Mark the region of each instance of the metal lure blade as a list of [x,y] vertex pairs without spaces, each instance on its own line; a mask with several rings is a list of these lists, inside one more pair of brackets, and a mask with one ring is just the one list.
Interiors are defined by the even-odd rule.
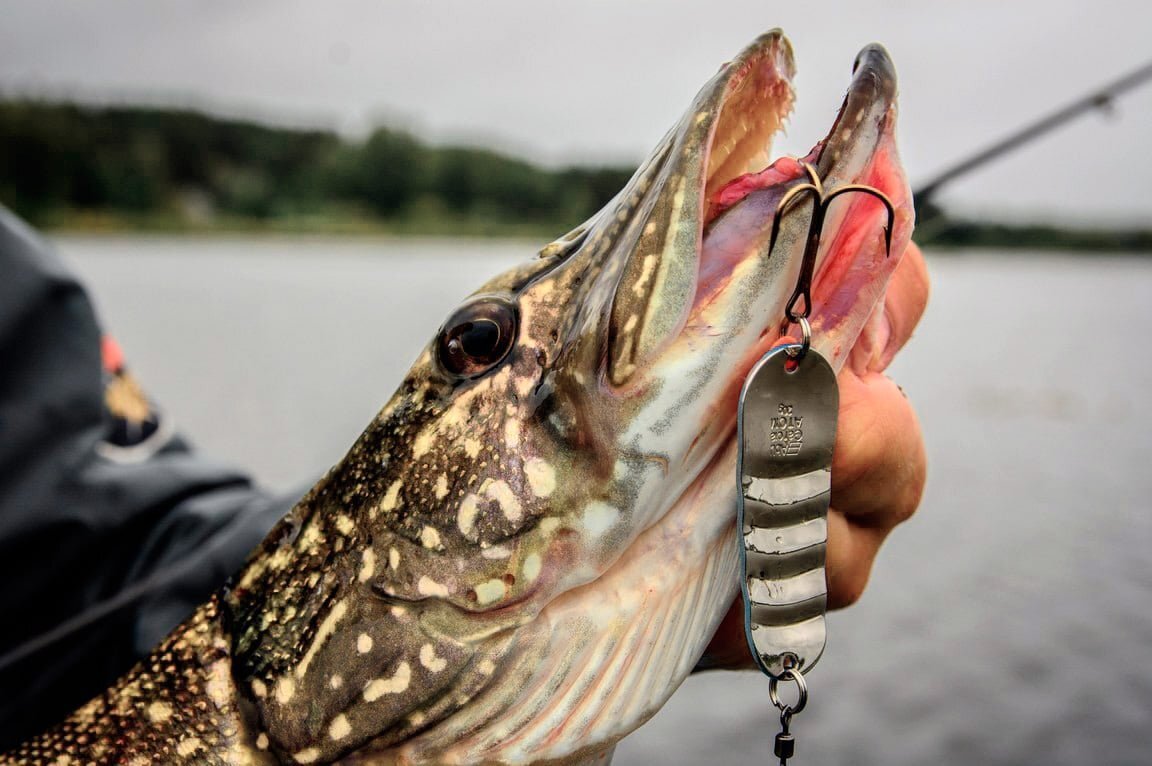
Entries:
[[745,610],[745,635],[761,670],[776,679],[789,667],[807,673],[822,655],[826,639],[825,616],[827,597],[825,562],[832,454],[836,431],[839,400],[835,373],[820,353],[797,346],[780,346],[766,353],[752,369],[742,389],[738,413],[738,546],[741,563],[741,586]]

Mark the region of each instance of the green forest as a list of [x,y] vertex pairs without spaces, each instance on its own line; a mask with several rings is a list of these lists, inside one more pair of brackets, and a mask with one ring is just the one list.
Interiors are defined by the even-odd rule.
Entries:
[[[195,111],[140,107],[99,107],[29,101],[0,101],[0,201],[35,225],[47,229],[131,231],[265,231],[554,237],[588,218],[610,200],[631,176],[633,167],[568,167],[552,170],[481,146],[432,146],[406,131],[380,126],[362,140],[349,140],[332,131],[292,129],[212,116]],[[1131,251],[1152,251],[1152,229],[1071,229],[1052,225],[960,219],[931,204],[918,211],[917,240],[935,247],[980,247]]]
[[408,132],[380,126],[362,141],[349,141],[332,132],[280,128],[189,111],[131,107],[95,107],[10,100],[0,103],[0,200],[37,226],[50,228],[275,229],[310,231],[380,231],[479,234],[495,233],[558,234],[600,209],[626,182],[634,169],[614,167],[571,167],[552,170],[488,149],[462,146],[431,147]]

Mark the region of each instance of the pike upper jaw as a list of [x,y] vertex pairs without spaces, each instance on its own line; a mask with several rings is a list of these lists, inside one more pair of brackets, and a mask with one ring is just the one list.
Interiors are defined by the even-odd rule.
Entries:
[[724,93],[719,115],[714,124],[707,150],[708,163],[704,180],[704,202],[712,200],[716,192],[738,177],[763,170],[769,163],[772,139],[781,128],[793,105],[794,96],[790,81],[794,69],[788,44],[781,38],[771,37],[768,44],[730,65],[733,69],[724,87]]

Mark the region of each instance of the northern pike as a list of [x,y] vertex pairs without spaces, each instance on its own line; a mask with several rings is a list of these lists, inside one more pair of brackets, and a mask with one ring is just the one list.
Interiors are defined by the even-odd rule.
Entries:
[[[52,729],[0,758],[3,764],[460,764],[605,762],[616,742],[652,716],[692,670],[737,592],[735,426],[737,394],[750,367],[784,334],[783,309],[796,281],[807,228],[805,211],[787,212],[774,249],[767,243],[781,195],[808,176],[796,158],[770,159],[771,143],[793,106],[793,56],[788,41],[775,30],[759,38],[715,75],[622,191],[591,220],[541,250],[539,257],[494,278],[456,308],[349,452],[279,523],[231,581],[116,684]],[[867,195],[846,196],[833,207],[825,224],[812,293],[813,344],[838,370],[860,340],[885,331],[883,312],[875,310],[912,231],[911,198],[894,146],[896,75],[884,49],[870,45],[857,56],[849,91],[829,133],[805,158],[828,187],[859,182],[883,191],[896,207],[888,258],[883,206]]]

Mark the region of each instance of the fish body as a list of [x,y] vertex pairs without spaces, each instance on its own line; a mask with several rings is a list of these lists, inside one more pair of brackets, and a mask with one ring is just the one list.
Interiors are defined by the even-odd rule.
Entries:
[[[738,589],[735,532],[735,402],[746,372],[783,334],[783,307],[796,283],[808,223],[801,211],[786,215],[774,248],[768,245],[771,220],[782,194],[807,177],[796,159],[769,160],[770,142],[793,105],[791,45],[776,30],[761,37],[717,73],[618,196],[591,220],[543,249],[538,258],[491,279],[454,311],[350,451],[267,537],[236,576],[129,674],[58,726],[0,758],[2,764],[541,763],[605,762],[614,743],[652,716],[693,668]],[[895,78],[886,53],[871,46],[857,58],[854,80],[831,133],[806,156],[828,186],[862,182],[887,192],[896,210],[890,257],[886,257],[883,208],[870,198],[845,199],[829,212],[813,289],[814,345],[839,368],[861,333],[884,331],[875,307],[912,231],[911,200],[894,148]]]

